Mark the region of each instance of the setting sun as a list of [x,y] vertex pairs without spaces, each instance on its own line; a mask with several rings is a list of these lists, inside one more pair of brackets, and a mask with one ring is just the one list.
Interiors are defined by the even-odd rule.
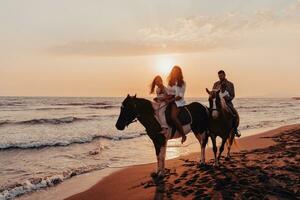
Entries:
[[163,76],[167,76],[171,70],[172,68],[176,63],[174,59],[170,56],[161,56],[157,58],[155,68],[156,66],[156,72],[161,75]]

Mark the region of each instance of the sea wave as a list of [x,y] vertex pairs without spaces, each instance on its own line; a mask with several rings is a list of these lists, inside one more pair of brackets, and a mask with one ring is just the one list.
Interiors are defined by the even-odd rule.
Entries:
[[236,106],[236,109],[241,109],[250,110],[255,109],[259,110],[260,109],[265,109],[263,110],[268,109],[285,108],[289,107],[293,107],[296,105],[288,103],[283,103],[285,104],[275,105],[266,105],[250,106]]
[[1,102],[0,105],[0,107],[11,106],[22,106],[25,104],[22,102],[4,102],[6,103]]
[[26,120],[20,121],[4,120],[0,120],[0,126],[11,125],[37,125],[48,124],[53,125],[68,124],[76,122],[94,120],[100,120],[108,118],[114,118],[120,116],[117,114],[114,114],[110,115],[89,115],[85,117],[78,117],[70,116],[58,118],[43,118]]
[[17,149],[38,149],[47,147],[51,147],[68,146],[74,144],[78,144],[89,143],[96,139],[104,139],[117,141],[124,140],[132,139],[140,137],[146,135],[146,133],[131,133],[124,135],[92,135],[77,137],[66,139],[49,140],[37,141],[31,141],[15,143],[0,143],[0,150]]
[[85,108],[96,109],[107,109],[118,108],[121,106],[111,105],[107,105],[103,106],[89,106]]
[[1,120],[0,122],[0,126],[3,125],[5,125],[11,123],[11,121],[9,120]]
[[78,168],[69,170],[56,175],[45,177],[34,178],[18,183],[13,184],[0,189],[0,200],[9,200],[23,195],[29,193],[42,189],[44,189],[48,187],[52,187],[57,185],[68,179],[72,178],[72,177],[88,173],[96,170],[100,170],[109,167],[109,164],[105,163],[103,164],[95,165],[83,167]]
[[45,119],[35,119],[24,121],[17,122],[17,124],[28,124],[32,125],[39,124],[59,124],[72,123],[76,121],[78,121],[89,120],[85,118],[69,117],[64,117],[62,118]]
[[293,118],[289,118],[280,120],[266,120],[260,121],[256,123],[243,125],[238,128],[241,130],[254,129],[261,128],[265,128],[269,127],[278,126],[278,124],[283,124],[288,122],[291,123],[295,122],[299,120],[300,122],[300,117],[291,117]]
[[11,125],[9,124],[18,125],[32,125],[49,124],[55,125],[62,124],[72,123],[78,121],[90,120],[87,118],[69,117],[64,117],[62,118],[49,118],[33,119],[21,121],[10,121],[8,120],[0,121],[0,125]]
[[51,105],[64,106],[101,106],[101,105],[103,106],[108,105],[108,104],[104,102],[90,103],[85,103],[77,102],[79,103],[73,102],[75,103],[59,103],[53,104]]
[[42,108],[36,108],[35,110],[45,111],[50,110],[65,110],[68,108],[60,107],[46,107]]

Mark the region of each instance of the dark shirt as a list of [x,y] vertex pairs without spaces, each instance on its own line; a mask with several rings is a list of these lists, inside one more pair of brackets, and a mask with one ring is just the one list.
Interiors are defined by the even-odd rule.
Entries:
[[[230,98],[229,96],[226,100],[230,102],[235,98],[235,93],[234,84],[226,79],[224,81],[226,89],[228,92],[230,96]],[[220,90],[221,88],[221,86],[222,82],[220,81],[218,81],[214,84],[213,89],[216,90]]]

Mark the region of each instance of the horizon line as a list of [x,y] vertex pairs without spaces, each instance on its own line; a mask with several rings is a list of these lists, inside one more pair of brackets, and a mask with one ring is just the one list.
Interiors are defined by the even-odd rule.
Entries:
[[[33,97],[40,98],[44,97],[55,98],[74,98],[78,97],[85,98],[123,98],[127,96],[128,95],[120,96],[66,96],[54,95],[50,96],[44,95],[20,95],[22,96],[14,95],[0,95],[0,97],[23,97],[28,98]],[[235,97],[235,99],[252,98],[289,98],[293,99],[294,98],[299,98],[300,96],[296,96],[298,95],[294,96],[247,96]],[[184,98],[207,98],[207,96],[187,96]],[[146,98],[151,98],[154,96],[143,96],[145,95],[138,96],[137,94],[137,97]]]

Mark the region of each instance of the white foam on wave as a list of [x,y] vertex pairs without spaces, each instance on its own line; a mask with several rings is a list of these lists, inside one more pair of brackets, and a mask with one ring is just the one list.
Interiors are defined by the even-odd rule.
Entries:
[[73,123],[73,122],[89,120],[88,118],[81,118],[69,116],[70,117],[54,118],[49,118],[33,119],[22,121],[16,121],[4,120],[0,121],[0,125],[35,125],[50,124],[55,125]]
[[100,135],[96,134],[88,135],[82,135],[78,137],[58,138],[56,138],[38,141],[35,140],[23,142],[6,143],[3,140],[1,144],[0,142],[0,150],[11,149],[15,149],[13,148],[19,149],[23,149],[40,148],[49,147],[66,146],[74,144],[80,144],[92,142],[94,140],[103,138],[103,139],[119,141],[121,140],[132,139],[146,135],[146,133],[133,133],[129,134],[125,134],[107,135]]
[[89,119],[74,117],[70,116],[70,117],[57,118],[49,119],[34,119],[26,121],[16,122],[16,124],[32,124],[30,125],[39,124],[53,124],[57,125],[58,124],[71,123],[77,121],[87,120]]
[[281,124],[288,123],[286,122],[291,123],[296,122],[300,120],[300,117],[294,117],[290,118],[277,120],[263,120],[258,122],[250,123],[244,125],[239,128],[241,130],[253,129],[260,128],[266,128],[274,126],[274,125],[277,126]]
[[108,167],[108,164],[102,164],[98,165],[91,166],[85,167],[83,167],[64,172],[62,174],[54,175],[49,177],[30,179],[32,180],[27,180],[22,183],[20,183],[10,186],[6,189],[2,191],[0,191],[0,200],[9,200],[23,195],[29,193],[49,187],[51,187],[55,186],[72,177],[91,172],[96,170],[100,170]]

